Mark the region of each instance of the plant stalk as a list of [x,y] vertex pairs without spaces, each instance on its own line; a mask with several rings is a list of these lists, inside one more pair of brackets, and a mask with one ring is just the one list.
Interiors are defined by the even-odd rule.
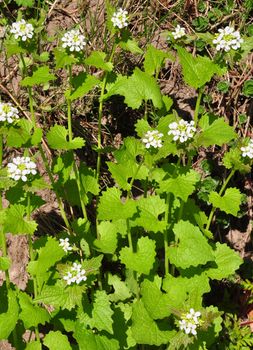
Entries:
[[198,95],[197,99],[194,113],[194,117],[195,127],[196,127],[198,123],[198,119],[200,106],[202,95],[203,95],[204,87],[200,87],[202,88],[199,88]]

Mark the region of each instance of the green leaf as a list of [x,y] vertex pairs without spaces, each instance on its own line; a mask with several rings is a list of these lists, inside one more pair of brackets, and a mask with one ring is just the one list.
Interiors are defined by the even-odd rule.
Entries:
[[101,262],[103,258],[103,255],[99,255],[99,256],[91,258],[91,259],[84,260],[82,266],[86,271],[87,275],[90,274],[95,274],[99,273],[99,269],[101,265]]
[[103,253],[111,254],[115,254],[114,253],[117,247],[117,230],[116,226],[112,223],[107,221],[104,221],[99,224],[97,228],[98,234],[98,238],[94,240],[94,245],[97,249]]
[[85,204],[88,204],[90,201],[88,194],[90,193],[94,195],[98,195],[100,190],[98,182],[96,178],[96,175],[94,170],[89,168],[83,164],[81,164],[79,168],[80,179],[83,186],[84,192],[83,194],[82,192],[83,201],[84,199]]
[[158,74],[158,73],[164,64],[165,60],[166,59],[171,58],[171,55],[166,52],[163,51],[156,48],[152,45],[148,45],[148,48],[145,54],[144,59],[144,66],[145,72],[149,74],[150,75]]
[[15,235],[16,234],[28,234],[33,235],[37,227],[37,223],[36,222],[32,220],[28,220],[24,217],[25,215],[25,206],[18,204],[14,204],[16,205],[10,205],[10,207],[6,209],[6,214],[4,224],[4,232],[9,232]]
[[136,163],[136,158],[138,155],[142,155],[144,154],[144,150],[143,145],[140,143],[141,142],[133,137],[127,137],[126,139],[125,137],[122,147],[118,150],[114,152],[114,156],[117,162],[122,164],[127,161],[131,160]]
[[39,67],[36,71],[34,71],[31,77],[27,77],[25,78],[20,82],[21,86],[28,86],[32,87],[32,86],[41,84],[45,84],[52,80],[55,80],[56,78],[54,75],[49,72],[49,67],[47,66],[41,66],[43,67]]
[[135,217],[133,221],[133,225],[143,227],[146,231],[160,232],[164,231],[167,225],[167,223],[163,220],[158,219],[165,211],[167,206],[164,199],[162,199],[158,196],[150,196],[148,197],[139,199],[137,203],[137,207],[140,211],[138,213],[138,217]]
[[142,297],[141,299],[144,305],[146,310],[148,311],[149,315],[152,319],[162,319],[169,316],[170,314],[170,308],[169,310],[170,302],[170,295],[167,294],[162,292],[156,282],[152,282],[148,280],[144,280],[141,285],[141,293]]
[[11,187],[15,185],[16,185],[16,181],[15,181],[10,178],[9,179],[7,168],[4,168],[0,169],[0,189],[7,190]]
[[150,239],[147,237],[142,237],[138,239],[137,246],[137,251],[133,252],[131,248],[127,247],[122,248],[120,252],[120,259],[122,263],[126,265],[126,268],[136,271],[141,274],[146,274],[148,275],[150,271],[153,267],[155,260],[156,252],[155,248],[156,246],[155,241]]
[[42,346],[40,342],[41,341],[31,341],[33,342],[29,342],[26,346],[25,350],[42,350]]
[[11,147],[22,147],[20,146],[28,147],[35,146],[39,143],[41,142],[42,136],[42,129],[40,128],[36,128],[33,132],[33,126],[31,121],[25,119],[21,119],[18,123],[18,124],[10,128],[7,135],[7,145]]
[[184,80],[187,84],[197,89],[203,86],[210,81],[212,77],[216,74],[220,75],[225,74],[227,68],[222,68],[216,64],[212,60],[205,56],[205,57],[200,56],[194,57],[185,49],[179,46],[176,46],[180,62],[181,66],[182,65]]
[[130,107],[134,109],[138,109],[141,105],[143,101],[152,100],[153,104],[156,108],[162,108],[163,104],[162,97],[159,86],[157,84],[154,78],[149,76],[147,73],[143,72],[138,68],[135,68],[134,72],[130,77],[126,77],[118,76],[116,81],[109,89],[105,96],[105,100],[106,99],[113,95],[121,95],[125,97],[125,103]]
[[213,261],[214,259],[213,251],[211,247],[208,243],[206,238],[202,235],[201,231],[197,227],[186,221],[180,221],[174,226],[173,230],[175,234],[175,237],[178,242],[175,247],[171,246],[168,249],[169,261],[177,267],[184,269],[188,268],[191,266],[205,265],[209,261]]
[[218,208],[228,214],[232,214],[233,216],[237,216],[237,214],[240,209],[240,205],[242,201],[243,197],[239,190],[236,188],[228,188],[223,196],[221,196],[216,192],[212,191],[209,196],[209,200],[212,205],[216,208]]
[[143,301],[138,301],[133,304],[132,323],[131,330],[134,338],[138,344],[144,344],[160,346],[161,344],[165,344],[169,343],[170,339],[175,335],[175,331],[161,331],[156,323],[149,315],[142,302]]
[[100,80],[99,80],[94,76],[88,74],[84,72],[82,72],[72,78],[71,82],[73,86],[73,91],[68,90],[65,92],[65,96],[67,100],[73,101],[79,98],[81,98],[85,96],[95,85],[99,85],[100,84]]
[[119,348],[119,344],[117,340],[113,338],[109,339],[104,335],[99,335],[95,333],[91,330],[87,330],[86,325],[82,325],[81,323],[77,322],[75,331],[73,335],[74,337],[77,341],[79,350],[88,350],[86,349],[93,350],[118,350]]
[[48,271],[50,267],[54,266],[57,261],[61,260],[65,253],[62,247],[60,247],[59,243],[56,239],[49,236],[47,236],[46,239],[43,236],[43,241],[45,241],[45,245],[38,250],[38,257],[35,261],[31,261],[28,265],[28,272],[33,275],[41,275]]
[[134,54],[142,54],[143,52],[143,51],[139,46],[136,40],[132,39],[130,33],[127,31],[123,31],[121,34],[121,40],[119,41],[119,45],[122,49],[130,52]]
[[248,80],[244,82],[242,91],[243,95],[247,96],[248,97],[252,97],[253,95],[253,80],[251,79]]
[[160,181],[160,185],[159,188],[157,192],[160,193],[166,192],[166,193],[170,192],[174,194],[175,197],[179,197],[180,198],[185,202],[186,202],[189,196],[194,192],[196,184],[197,184],[200,179],[200,174],[193,170],[191,170],[187,171],[187,169],[181,168],[178,169],[178,174],[172,175],[174,176],[166,180],[167,174],[165,176],[165,180]]
[[34,306],[31,298],[28,294],[20,292],[18,297],[21,310],[19,317],[19,318],[23,321],[25,328],[37,327],[39,324],[46,325],[44,324],[50,320],[50,315],[47,310],[41,307],[35,305]]
[[33,7],[34,5],[34,0],[15,0],[16,4],[20,6],[29,7]]
[[214,252],[215,263],[218,267],[208,269],[206,273],[209,278],[218,280],[222,280],[223,278],[227,278],[235,273],[235,272],[243,262],[243,261],[237,252],[236,252],[230,248],[225,244],[221,244],[222,243],[216,243],[216,249]]
[[105,61],[106,55],[104,52],[100,51],[93,51],[89,57],[85,59],[85,63],[88,65],[96,67],[96,68],[104,70],[109,72],[113,70],[113,65],[111,62],[107,62]]
[[5,271],[9,269],[11,265],[11,261],[9,257],[5,257],[1,256],[0,259],[0,270]]
[[98,220],[113,220],[126,219],[131,218],[136,211],[136,204],[134,200],[127,200],[124,204],[121,200],[121,192],[118,188],[115,187],[111,188],[107,188],[107,190],[103,192],[100,198],[100,201],[98,205]]
[[239,148],[234,148],[236,149],[230,149],[229,152],[225,153],[225,154],[222,160],[224,165],[227,169],[231,169],[239,171],[241,173],[247,173],[251,171],[251,167],[250,164],[244,164],[243,160],[242,159],[241,152]]
[[54,149],[61,149],[66,150],[82,148],[84,146],[85,142],[81,137],[77,137],[72,139],[72,141],[68,141],[67,138],[68,134],[68,130],[64,128],[65,127],[58,125],[54,125],[56,126],[51,127],[48,133],[47,134],[47,139],[50,147]]
[[12,331],[16,326],[18,320],[19,308],[15,292],[9,288],[8,293],[8,309],[6,313],[1,313],[0,316],[0,339],[8,339],[8,338]]
[[69,54],[66,50],[59,48],[55,48],[53,51],[55,57],[55,61],[56,69],[63,68],[67,66],[70,66],[76,63],[77,61],[77,60],[74,56]]
[[43,344],[51,350],[60,350],[58,349],[71,350],[72,348],[68,340],[68,338],[65,334],[64,336],[60,331],[51,331],[44,337],[43,342]]
[[[200,134],[197,134],[196,138],[196,142],[198,146],[204,146],[206,147],[214,145],[222,146],[223,144],[227,143],[233,139],[236,138],[236,134],[233,129],[234,128],[230,126],[225,122],[223,118],[218,118],[210,125],[206,126]],[[208,118],[208,116],[204,116],[203,118]]]
[[112,303],[113,302],[123,301],[131,297],[131,293],[129,289],[126,285],[125,282],[121,281],[120,277],[116,276],[118,275],[113,275],[109,274],[108,279],[108,284],[113,286],[114,290],[114,293],[110,294],[109,295],[109,299]]

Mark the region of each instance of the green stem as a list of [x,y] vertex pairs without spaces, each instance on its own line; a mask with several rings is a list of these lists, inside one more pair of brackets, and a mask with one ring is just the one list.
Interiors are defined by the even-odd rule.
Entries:
[[[225,191],[226,187],[230,180],[233,176],[235,172],[235,170],[232,170],[231,172],[224,182],[218,194],[221,196],[224,192]],[[210,230],[209,229],[211,225],[214,214],[216,210],[216,209],[217,208],[213,207],[209,215],[208,220],[206,227],[206,230]]]
[[166,276],[169,272],[169,268],[168,259],[169,261],[168,254],[169,239],[168,234],[168,222],[169,214],[170,200],[171,192],[167,193],[166,201],[166,205],[165,218],[166,228],[164,234],[164,254],[165,258],[164,264],[165,270],[165,274]]
[[200,106],[202,95],[203,95],[204,87],[200,87],[202,88],[199,88],[198,95],[195,108],[194,114],[194,118],[195,126],[197,126],[198,122],[198,118]]

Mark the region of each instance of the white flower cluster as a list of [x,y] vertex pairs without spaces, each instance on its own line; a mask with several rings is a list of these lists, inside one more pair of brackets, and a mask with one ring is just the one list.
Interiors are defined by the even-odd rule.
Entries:
[[21,38],[22,41],[25,41],[32,38],[34,33],[34,29],[32,25],[33,24],[28,23],[23,19],[21,20],[12,24],[10,32],[14,35],[15,39],[17,39]]
[[243,147],[241,147],[242,155],[244,157],[250,157],[248,158],[253,159],[253,139],[250,139],[250,140],[247,146]]
[[173,135],[173,140],[175,141],[179,140],[182,143],[186,142],[189,139],[193,137],[195,132],[196,132],[196,128],[194,126],[194,121],[192,121],[188,122],[182,119],[178,122],[174,122],[168,125],[170,130],[169,129],[168,135]]
[[113,26],[118,28],[121,29],[128,26],[128,13],[127,11],[120,8],[114,13],[111,19]]
[[175,40],[180,38],[186,35],[185,28],[184,28],[179,25],[177,25],[174,31],[171,33]]
[[69,242],[69,238],[64,238],[66,239],[62,239],[58,240],[61,242],[59,244],[67,254],[68,251],[71,251],[73,249]]
[[17,181],[20,179],[25,182],[26,182],[28,178],[27,175],[36,175],[37,171],[36,170],[36,164],[32,161],[31,161],[30,157],[21,157],[17,156],[19,157],[13,158],[12,162],[11,162],[7,164],[9,177]]
[[66,282],[68,286],[69,285],[73,283],[79,284],[80,282],[88,280],[87,279],[86,275],[86,271],[83,269],[81,264],[73,263],[72,267],[71,268],[63,278]]
[[195,312],[193,308],[191,308],[189,313],[183,315],[182,318],[179,322],[180,330],[183,330],[186,334],[190,334],[195,335],[197,334],[196,328],[200,325],[199,319],[198,319],[201,315],[201,313],[199,311]]
[[216,33],[215,38],[212,43],[216,45],[216,50],[218,51],[223,50],[227,52],[231,50],[232,49],[236,50],[239,49],[243,40],[240,35],[239,31],[235,31],[233,27],[227,26],[223,29],[219,29],[217,35]]
[[16,119],[19,119],[18,111],[17,108],[13,107],[11,103],[1,103],[0,101],[0,122],[4,122],[6,121],[9,123],[14,123],[12,122]]
[[148,150],[151,146],[155,148],[161,148],[162,146],[162,142],[161,137],[162,139],[163,135],[161,132],[160,134],[158,130],[152,130],[154,131],[149,131],[145,134],[143,140],[142,138],[142,142],[146,145],[145,146]]
[[74,29],[65,33],[61,40],[62,40],[63,44],[62,45],[63,48],[70,48],[68,49],[72,52],[74,51],[79,52],[83,49],[86,44],[86,41],[85,36],[80,33],[79,29]]

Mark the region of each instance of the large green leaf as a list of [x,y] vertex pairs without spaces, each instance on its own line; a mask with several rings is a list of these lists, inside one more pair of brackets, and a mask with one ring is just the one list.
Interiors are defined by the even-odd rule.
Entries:
[[81,148],[84,146],[85,142],[84,138],[79,137],[73,138],[72,141],[67,140],[68,132],[68,131],[65,127],[58,125],[54,125],[54,126],[50,128],[49,132],[47,134],[47,138],[49,146],[53,149],[61,150],[59,149],[68,150]]
[[95,86],[99,84],[100,84],[100,82],[95,76],[87,74],[88,73],[82,72],[75,76],[74,76],[71,82],[72,82],[73,87],[73,91],[68,90],[65,92],[65,96],[68,100],[72,101],[83,97]]
[[222,161],[224,165],[227,169],[231,169],[239,171],[241,173],[247,173],[251,171],[251,167],[250,164],[244,164],[244,162],[241,155],[242,151],[238,148],[233,148],[235,149],[230,149],[229,152],[227,152],[225,153],[223,158]]
[[26,346],[25,350],[42,350],[42,346],[40,342],[41,341],[33,341],[29,342]]
[[50,316],[49,312],[45,309],[36,305],[34,305],[31,298],[28,294],[20,292],[18,297],[21,310],[19,317],[23,322],[26,328],[37,327],[39,324],[46,325],[44,324],[50,320]]
[[113,68],[113,64],[110,62],[106,62],[105,57],[106,59],[106,55],[104,52],[98,51],[93,51],[89,57],[85,59],[85,63],[88,65],[93,66],[100,69],[111,72]]
[[0,340],[3,339],[8,339],[8,338],[12,331],[16,326],[18,319],[19,312],[19,308],[16,296],[16,293],[10,289],[9,288],[8,295],[8,309],[6,313],[4,313],[0,314]]
[[148,48],[145,54],[144,59],[144,66],[145,72],[149,74],[149,75],[158,74],[158,73],[164,64],[165,60],[169,58],[171,59],[172,57],[171,55],[164,51],[160,50],[156,48],[152,45],[148,45]]
[[161,331],[156,323],[150,316],[144,306],[143,301],[138,301],[133,304],[132,323],[131,330],[134,338],[138,344],[144,344],[160,346],[161,344],[165,344],[169,343],[170,339],[175,335],[175,331],[171,331],[169,330],[165,331]]
[[131,297],[131,293],[125,282],[122,281],[117,275],[113,275],[109,274],[108,279],[108,284],[113,286],[114,290],[114,292],[115,293],[109,294],[109,300],[113,302],[119,302],[117,301],[123,300],[122,301]]
[[233,214],[231,215],[237,216],[237,214],[240,209],[240,205],[242,201],[243,197],[239,190],[236,188],[228,188],[223,196],[220,195],[216,192],[212,191],[209,196],[209,200],[212,205],[216,208],[218,208],[228,214]]
[[98,237],[94,242],[95,247],[100,251],[103,253],[111,254],[115,254],[114,253],[117,247],[117,228],[113,223],[106,221],[102,221],[97,227]]
[[130,77],[126,77],[118,76],[116,82],[108,87],[108,91],[104,98],[107,98],[113,95],[121,95],[125,97],[125,102],[130,108],[136,109],[140,107],[143,101],[151,100],[154,106],[160,109],[163,105],[162,96],[159,87],[156,82],[154,78],[149,76],[147,73],[143,72],[138,68],[135,68],[134,72]]
[[37,227],[37,223],[35,221],[31,220],[27,220],[25,217],[25,210],[26,210],[25,206],[18,204],[13,204],[15,205],[10,205],[10,207],[5,210],[4,231],[4,232],[8,233],[9,232],[13,234],[28,234],[33,235]]
[[137,246],[137,251],[133,252],[131,248],[127,247],[122,248],[120,252],[120,259],[122,263],[126,265],[127,268],[138,272],[139,273],[148,274],[152,268],[155,261],[156,252],[155,248],[156,246],[155,241],[150,239],[147,237],[142,237],[138,239]]
[[52,80],[55,80],[56,78],[54,75],[49,72],[49,67],[47,66],[42,66],[44,67],[40,67],[35,71],[34,71],[31,77],[27,77],[25,78],[20,82],[21,86],[28,86],[32,87],[32,86],[41,84],[45,84]]
[[98,207],[98,220],[114,220],[131,218],[136,211],[136,203],[132,200],[127,200],[124,204],[121,200],[121,192],[118,188],[115,187],[111,188],[107,188],[107,190],[102,193]]
[[60,331],[51,331],[47,334],[46,334],[43,340],[43,344],[50,350],[60,350],[58,349],[71,350],[72,348],[68,340],[68,338],[65,334],[64,336]]
[[176,246],[169,246],[168,251],[169,261],[173,264],[183,269],[189,268],[191,266],[205,265],[209,261],[213,261],[214,259],[213,251],[211,247],[208,243],[206,238],[202,234],[198,228],[187,221],[180,221],[174,226],[173,230],[175,234],[176,242],[177,240]]
[[56,69],[63,68],[67,66],[70,66],[77,62],[77,58],[74,57],[74,55],[70,55],[67,51],[61,48],[55,48],[53,51],[55,57],[55,61]]
[[203,86],[210,81],[214,74],[222,75],[226,72],[226,68],[222,68],[212,60],[205,56],[201,56],[193,57],[191,53],[190,53],[185,49],[179,46],[176,46],[180,62],[181,66],[182,65],[184,80],[187,84],[197,89]]
[[214,252],[215,261],[216,267],[210,268],[206,271],[207,276],[212,279],[215,279],[220,280],[234,274],[235,272],[239,267],[242,263],[243,261],[237,252],[236,252],[230,248],[225,244],[221,244],[222,243],[216,243],[216,249]]

